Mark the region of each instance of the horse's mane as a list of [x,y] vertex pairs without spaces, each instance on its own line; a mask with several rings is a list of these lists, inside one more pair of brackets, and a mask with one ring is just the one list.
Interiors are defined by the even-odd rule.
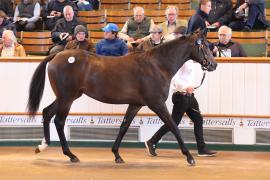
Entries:
[[179,41],[184,41],[182,42],[190,40],[191,35],[184,35],[184,36],[177,38],[167,42],[163,43],[160,45],[152,48],[144,52],[147,54],[151,55],[155,54],[157,56],[161,55],[165,52],[166,52],[171,49],[174,49],[177,44],[179,44]]

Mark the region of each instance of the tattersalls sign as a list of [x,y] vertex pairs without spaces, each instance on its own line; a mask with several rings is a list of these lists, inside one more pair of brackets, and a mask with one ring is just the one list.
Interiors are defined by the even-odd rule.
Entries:
[[[233,128],[237,127],[250,128],[261,128],[270,129],[270,118],[251,118],[229,117],[209,117],[205,116],[204,119],[204,127],[215,128]],[[66,122],[66,125],[87,126],[92,126],[90,125],[99,126],[120,126],[124,116],[118,115],[69,115]],[[12,126],[12,125],[16,126],[25,125],[29,126],[34,125],[42,125],[42,116],[40,115],[35,116],[35,118],[31,118],[26,115],[7,115],[3,114],[5,115],[0,115],[0,126],[6,126],[4,125]],[[156,116],[143,116],[140,115],[136,116],[130,126],[136,126],[138,127],[142,125],[153,126],[160,126],[164,123]],[[178,127],[192,127],[193,125],[192,121],[187,117],[185,115]],[[51,122],[53,124],[53,118]]]

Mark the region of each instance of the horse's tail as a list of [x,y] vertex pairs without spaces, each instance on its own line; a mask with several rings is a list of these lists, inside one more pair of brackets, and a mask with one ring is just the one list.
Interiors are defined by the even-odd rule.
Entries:
[[43,94],[45,82],[46,68],[47,63],[52,60],[55,56],[57,54],[53,54],[48,56],[40,63],[35,71],[30,84],[29,90],[29,94],[27,108],[28,112],[30,116],[34,116],[39,107],[41,99]]

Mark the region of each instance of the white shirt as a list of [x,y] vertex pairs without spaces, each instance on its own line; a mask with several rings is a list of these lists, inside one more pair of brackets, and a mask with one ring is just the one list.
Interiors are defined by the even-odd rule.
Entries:
[[174,76],[171,81],[171,87],[174,92],[178,92],[176,91],[182,92],[186,92],[186,88],[191,87],[195,87],[195,75],[194,64],[193,60],[188,60],[188,61],[183,64],[183,65],[177,72]]
[[13,43],[12,46],[8,47],[3,46],[3,48],[1,54],[2,57],[13,57],[15,53],[15,47]]

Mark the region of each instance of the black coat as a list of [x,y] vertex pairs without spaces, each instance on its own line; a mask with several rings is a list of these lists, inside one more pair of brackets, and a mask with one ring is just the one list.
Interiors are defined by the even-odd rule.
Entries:
[[11,4],[11,0],[0,0],[0,10],[4,11],[7,16],[12,17],[13,17],[14,12],[13,11],[12,5]]
[[207,33],[207,31],[205,22],[208,16],[208,15],[199,9],[198,9],[194,15],[190,17],[188,24],[187,33],[191,33],[197,30],[198,29],[204,30],[205,32],[205,36]]
[[243,48],[238,42],[231,41],[226,45],[222,44],[218,42],[216,42],[213,44],[219,48],[219,50],[227,49],[230,49],[231,51],[231,57],[247,57],[246,53]]
[[216,23],[214,22],[218,22],[222,25],[225,25],[229,23],[231,19],[232,15],[232,1],[230,0],[211,0],[212,6],[212,8],[208,16],[207,21],[211,24]]
[[73,36],[74,34],[74,30],[77,25],[85,25],[84,23],[80,21],[74,16],[73,20],[70,22],[68,22],[64,19],[66,18],[62,18],[57,21],[55,26],[51,33],[53,42],[56,44],[59,44],[66,45],[67,42],[64,40],[60,41],[62,40],[58,36],[62,33],[68,33]]
[[50,15],[51,11],[53,11],[62,12],[62,16],[59,19],[63,17],[63,10],[66,5],[68,5],[72,6],[73,10],[74,10],[74,14],[77,15],[78,9],[76,5],[71,1],[70,0],[66,0],[63,2],[62,3],[56,0],[51,0],[48,4],[45,10],[45,15],[46,17]]

